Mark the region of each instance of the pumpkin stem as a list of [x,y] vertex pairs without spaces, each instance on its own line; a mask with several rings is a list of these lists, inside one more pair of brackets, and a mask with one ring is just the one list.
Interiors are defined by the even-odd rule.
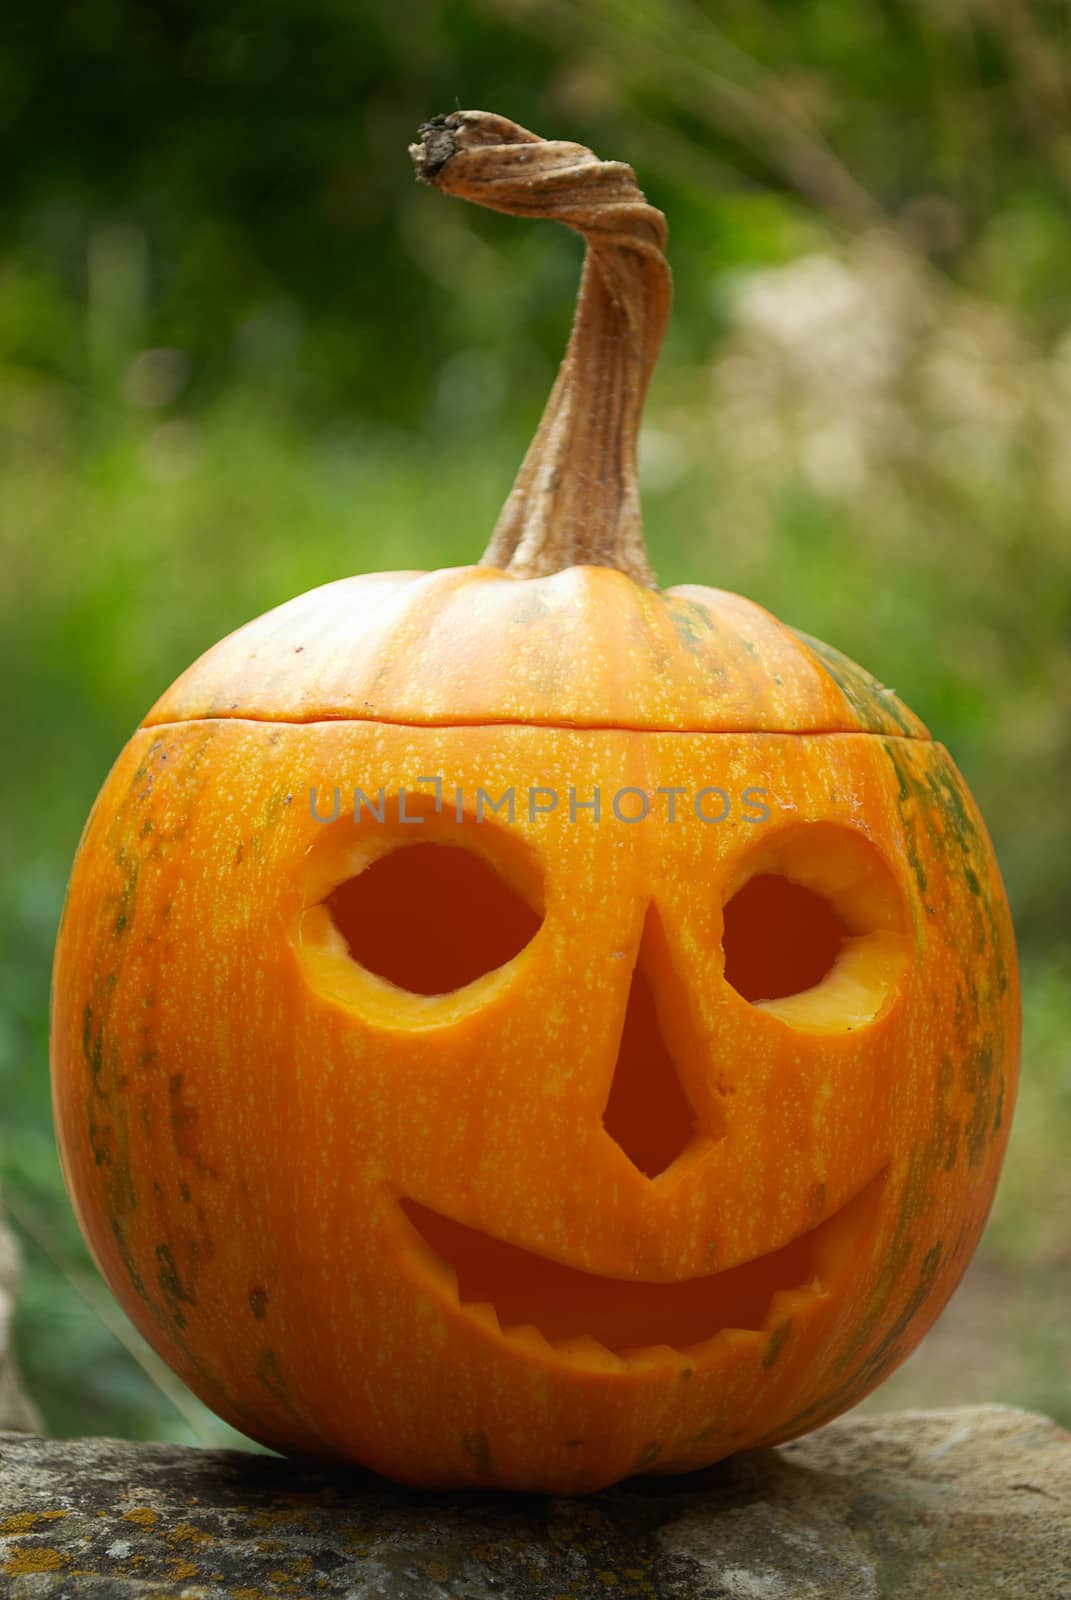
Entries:
[[672,280],[664,252],[667,231],[664,215],[646,202],[630,166],[601,160],[581,145],[543,139],[500,116],[478,111],[460,111],[433,119],[420,128],[420,142],[410,147],[418,178],[447,193],[508,214],[558,220],[583,235],[587,248],[570,340],[544,414],[481,562],[523,577],[543,576],[579,563],[615,567],[647,586],[655,583],[644,545],[636,463],[636,446],[643,404],[669,313]]

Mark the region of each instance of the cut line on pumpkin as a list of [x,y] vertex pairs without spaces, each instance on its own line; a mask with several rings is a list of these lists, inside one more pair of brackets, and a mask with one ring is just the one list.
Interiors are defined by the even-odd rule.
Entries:
[[486,727],[509,729],[533,728],[545,732],[590,732],[650,734],[689,737],[693,736],[799,738],[855,737],[894,743],[926,743],[944,749],[927,734],[888,733],[877,729],[825,727],[795,729],[777,728],[746,728],[672,727],[660,725],[594,721],[542,722],[493,717],[414,720],[381,716],[335,716],[312,714],[306,717],[253,715],[236,710],[202,713],[182,718],[164,718],[153,722],[150,714],[135,730],[156,732],[184,729],[196,723],[233,722],[259,726],[300,727],[352,725],[412,729],[459,730]]
[[623,1369],[651,1352],[670,1350],[697,1360],[723,1335],[762,1334],[825,1297],[854,1265],[873,1232],[888,1168],[883,1168],[829,1218],[767,1254],[714,1274],[669,1283],[607,1277],[569,1266],[456,1221],[408,1197],[399,1197],[398,1207],[410,1225],[410,1246],[428,1283],[486,1329],[533,1352]]

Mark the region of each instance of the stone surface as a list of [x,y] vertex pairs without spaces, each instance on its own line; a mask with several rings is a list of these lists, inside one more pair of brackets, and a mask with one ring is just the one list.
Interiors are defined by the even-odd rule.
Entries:
[[432,1493],[401,1489],[363,1472],[267,1456],[95,1439],[49,1440],[11,1433],[0,1435],[0,1594],[7,1600],[126,1600],[157,1595],[172,1600],[312,1600],[319,1596],[400,1600],[603,1600],[872,1600],[962,1596],[1067,1600],[1071,1595],[1071,1437],[1044,1418],[1008,1407],[852,1416],[778,1450],[749,1453],[690,1477],[635,1479],[587,1498],[573,1499],[488,1492]]
[[0,1220],[0,1429],[39,1431],[41,1424],[38,1413],[23,1393],[11,1343],[15,1296],[19,1272],[19,1256],[15,1239]]

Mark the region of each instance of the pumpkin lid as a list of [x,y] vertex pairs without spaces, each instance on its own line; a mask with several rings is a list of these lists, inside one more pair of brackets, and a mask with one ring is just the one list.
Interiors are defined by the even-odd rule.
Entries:
[[520,579],[493,567],[471,566],[428,572],[387,572],[338,580],[293,599],[240,628],[204,654],[160,697],[144,725],[199,718],[233,717],[286,722],[350,719],[426,725],[513,723],[667,731],[861,732],[927,738],[927,729],[897,697],[841,653],[786,626],[759,605],[732,593],[694,584],[656,591],[609,567],[574,566],[544,577]]

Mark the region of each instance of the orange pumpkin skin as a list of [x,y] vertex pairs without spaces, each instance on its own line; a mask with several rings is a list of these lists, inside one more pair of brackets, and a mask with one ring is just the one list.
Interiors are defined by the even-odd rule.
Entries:
[[[157,1351],[219,1415],[269,1446],[348,1458],[410,1483],[586,1493],[635,1472],[680,1472],[805,1431],[857,1402],[915,1347],[958,1282],[983,1226],[1004,1152],[1018,1066],[1019,1000],[1013,936],[998,870],[981,820],[950,758],[903,705],[862,672],[740,598],[697,587],[654,592],[607,568],[579,567],[527,580],[480,568],[346,580],[281,607],[210,650],[161,700],[121,754],[90,816],[75,863],[55,958],[52,1044],[53,1102],[66,1182],[93,1255],[124,1308]],[[359,967],[333,935],[325,901],[335,885],[416,838],[481,851],[542,922],[515,957],[453,993],[411,995]],[[764,872],[804,883],[836,905],[849,933],[830,976],[793,999],[751,1004],[725,977],[724,908],[746,880]],[[694,1136],[673,1163],[650,1177],[608,1131],[618,1045],[637,961],[651,985],[662,1035],[694,1118]],[[472,799],[514,787],[604,795],[604,813],[472,817]],[[315,819],[308,793],[409,791],[418,823]],[[702,823],[689,800],[707,787],[765,789],[766,818]],[[631,826],[610,814],[610,796],[628,787],[652,797],[650,815]],[[676,787],[689,797],[674,823],[659,792]],[[426,776],[441,775],[446,801],[436,814]]]

